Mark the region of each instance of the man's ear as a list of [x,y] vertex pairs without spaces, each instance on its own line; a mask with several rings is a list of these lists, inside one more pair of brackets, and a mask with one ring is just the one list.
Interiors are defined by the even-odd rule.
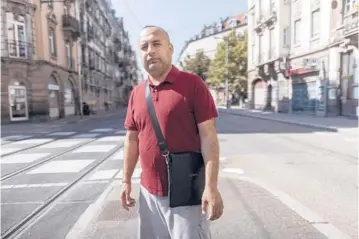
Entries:
[[171,42],[169,45],[169,47],[172,53],[174,52],[174,48]]

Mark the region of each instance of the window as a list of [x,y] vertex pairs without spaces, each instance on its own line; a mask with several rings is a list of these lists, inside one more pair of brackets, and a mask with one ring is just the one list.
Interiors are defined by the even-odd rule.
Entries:
[[261,54],[262,56],[262,46],[261,48],[262,44],[262,35],[259,35],[259,39],[258,52],[258,63],[261,63],[262,61]]
[[49,43],[50,51],[51,55],[56,57],[56,41],[55,32],[54,28],[50,28],[49,33]]
[[270,59],[274,56],[275,50],[275,35],[274,28],[273,28],[269,30],[270,45],[268,57]]
[[311,37],[315,37],[319,35],[320,29],[320,10],[318,9],[312,12],[311,31]]
[[294,23],[294,44],[299,44],[300,42],[300,30],[301,20],[299,19],[300,20],[296,20]]
[[68,68],[71,69],[73,68],[72,53],[72,48],[70,43],[68,41],[65,45],[66,52],[66,56],[68,65]]
[[290,48],[291,43],[290,38],[290,31],[289,27],[285,27],[283,30],[283,47],[286,48]]
[[9,56],[11,57],[26,58],[27,56],[27,44],[25,22],[25,18],[22,16],[11,13],[7,13],[7,18],[8,44]]
[[358,0],[344,0],[344,14],[347,14],[353,10],[357,9],[358,7]]
[[[358,85],[359,83],[358,74],[356,74],[357,66],[356,60],[353,51],[352,51],[342,54],[342,62],[341,66],[342,70],[342,77],[346,77],[343,81],[347,83],[348,91],[348,96],[352,99],[358,99]],[[351,76],[351,78],[347,78],[347,76]]]

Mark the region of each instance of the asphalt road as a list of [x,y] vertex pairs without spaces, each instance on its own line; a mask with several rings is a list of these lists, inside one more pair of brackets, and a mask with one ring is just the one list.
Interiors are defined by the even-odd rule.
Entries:
[[[225,114],[221,114],[217,122],[218,131],[221,147],[221,163],[220,186],[225,202],[225,213],[222,219],[214,223],[212,229],[215,238],[343,238],[347,235],[351,238],[357,238],[358,199],[357,134],[329,133],[292,125]],[[1,228],[2,238],[22,238],[51,239],[64,238],[78,219],[99,197],[108,186],[121,175],[123,134],[124,136],[122,112],[74,124],[62,124],[55,127],[38,126],[38,132],[32,126],[24,127],[20,132],[8,130],[2,141],[1,178]],[[85,238],[101,238],[106,233],[108,238],[126,238],[135,238],[135,217],[131,220],[111,220],[119,209],[117,201],[101,214],[104,222],[102,229],[90,232]],[[11,139],[11,132],[17,132]],[[31,135],[35,137],[23,138]]]

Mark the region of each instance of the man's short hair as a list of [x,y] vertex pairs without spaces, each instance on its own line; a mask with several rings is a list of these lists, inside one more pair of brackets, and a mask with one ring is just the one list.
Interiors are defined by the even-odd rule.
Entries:
[[161,27],[154,25],[147,25],[143,27],[142,30],[144,30],[148,28],[156,28],[165,33],[168,38],[168,39],[170,43],[170,38],[168,32]]

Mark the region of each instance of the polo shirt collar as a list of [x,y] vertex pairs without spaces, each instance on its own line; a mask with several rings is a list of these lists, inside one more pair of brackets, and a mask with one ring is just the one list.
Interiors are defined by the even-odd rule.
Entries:
[[[162,82],[174,83],[174,82],[178,77],[180,73],[180,72],[176,67],[172,65],[172,67],[168,74],[167,75],[164,81]],[[148,76],[148,81],[149,81],[151,85],[152,84],[149,77]]]

